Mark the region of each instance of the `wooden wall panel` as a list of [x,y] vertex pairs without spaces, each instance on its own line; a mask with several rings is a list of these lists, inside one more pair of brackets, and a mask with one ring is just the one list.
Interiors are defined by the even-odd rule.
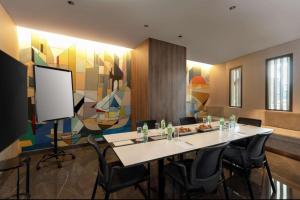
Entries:
[[135,122],[138,120],[143,120],[148,119],[149,115],[148,90],[148,70],[149,64],[148,66],[149,60],[149,40],[145,40],[145,41],[132,51],[132,58],[131,81],[131,111],[132,129],[135,130],[136,128]]
[[136,130],[135,123],[138,120],[154,119],[159,121],[163,119],[174,124],[179,124],[179,117],[184,117],[186,113],[186,47],[181,46],[150,38],[133,50],[132,55],[131,106],[131,111],[132,129]]
[[186,47],[181,46],[154,39],[149,39],[150,43],[149,76],[149,87],[150,103],[149,101],[150,118],[158,120],[164,119],[175,124],[179,124],[179,118],[185,116],[186,112]]

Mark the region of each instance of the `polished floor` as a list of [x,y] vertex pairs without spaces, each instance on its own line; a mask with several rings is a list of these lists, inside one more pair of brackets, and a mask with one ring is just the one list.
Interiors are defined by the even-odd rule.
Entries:
[[[88,146],[84,146],[79,148],[68,150],[78,157],[74,160],[66,160],[63,164],[63,168],[58,169],[54,161],[45,164],[38,172],[35,168],[35,164],[41,157],[44,153],[38,153],[31,155],[32,160],[31,165],[31,199],[90,199],[96,175],[97,165],[96,153]],[[251,176],[251,180],[255,196],[255,198],[270,199],[281,199],[300,198],[300,162],[272,153],[267,152],[267,155],[277,190],[277,193],[273,193],[268,180],[266,171],[262,169],[254,170]],[[228,176],[228,172],[226,172],[226,181],[229,188],[230,198],[237,199],[246,199],[250,197],[244,180],[242,176],[236,173],[231,177]],[[6,172],[0,175],[0,198],[5,198],[15,193],[16,189],[15,183],[16,179],[16,172]],[[130,187],[119,192],[114,193],[109,197],[112,199],[139,199],[144,197],[134,187]],[[166,181],[166,198],[180,198],[180,191],[177,187],[173,188],[168,178]],[[152,179],[152,197],[156,198],[155,186],[157,185],[156,177],[157,171],[156,162],[151,163]],[[197,196],[194,198],[217,199],[224,198],[223,190],[220,186],[216,193],[203,196]],[[21,191],[25,186],[25,172],[21,169]],[[111,150],[108,155],[108,160],[111,161],[118,159]],[[102,189],[98,187],[96,198],[104,198]],[[185,156],[193,157],[193,154]]]

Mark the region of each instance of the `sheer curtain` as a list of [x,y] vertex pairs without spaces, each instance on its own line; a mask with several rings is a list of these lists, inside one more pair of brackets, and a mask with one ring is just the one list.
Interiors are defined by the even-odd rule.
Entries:
[[289,56],[284,56],[286,57],[282,57],[268,60],[267,63],[267,72],[268,100],[268,109],[277,110],[290,110],[290,89],[291,79],[290,75],[291,65],[291,57]]
[[232,69],[230,72],[230,78],[231,76],[230,84],[231,90],[230,102],[230,106],[235,107],[241,107],[242,89],[241,78],[242,74],[241,76],[242,71],[241,67],[237,67],[239,68]]

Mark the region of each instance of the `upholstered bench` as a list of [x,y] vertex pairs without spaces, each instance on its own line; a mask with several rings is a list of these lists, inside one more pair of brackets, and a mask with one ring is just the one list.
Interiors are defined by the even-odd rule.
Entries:
[[228,117],[232,114],[234,114],[238,117],[246,117],[250,118],[261,119],[263,123],[263,127],[270,128],[274,130],[272,135],[267,142],[267,150],[290,157],[295,159],[300,160],[300,113],[286,112],[272,111],[268,111],[260,109],[255,109],[235,108],[215,106],[207,106],[207,113],[211,115]]

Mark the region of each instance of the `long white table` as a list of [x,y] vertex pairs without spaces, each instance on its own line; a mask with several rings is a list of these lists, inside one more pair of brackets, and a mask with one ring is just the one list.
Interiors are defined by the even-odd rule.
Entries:
[[[152,141],[145,143],[134,143],[122,146],[113,146],[114,142],[124,141],[129,140],[134,140],[138,138],[136,131],[116,134],[108,135],[104,135],[104,139],[111,145],[114,151],[124,166],[129,166],[144,163],[151,161],[158,160],[159,162],[159,186],[159,193],[162,195],[159,197],[163,198],[164,191],[163,174],[162,174],[164,162],[164,158],[171,156],[201,149],[210,146],[254,136],[258,134],[269,133],[271,134],[274,130],[270,129],[251,126],[238,124],[234,130],[226,129],[222,131],[218,130],[209,132],[201,133],[197,133],[195,128],[200,124],[195,124],[191,125],[186,125],[182,127],[191,129],[193,134],[188,135],[184,136],[180,136],[179,140],[174,139],[170,141],[165,139]],[[156,130],[149,130],[149,137],[160,135]],[[212,125],[216,125],[214,122]]]

